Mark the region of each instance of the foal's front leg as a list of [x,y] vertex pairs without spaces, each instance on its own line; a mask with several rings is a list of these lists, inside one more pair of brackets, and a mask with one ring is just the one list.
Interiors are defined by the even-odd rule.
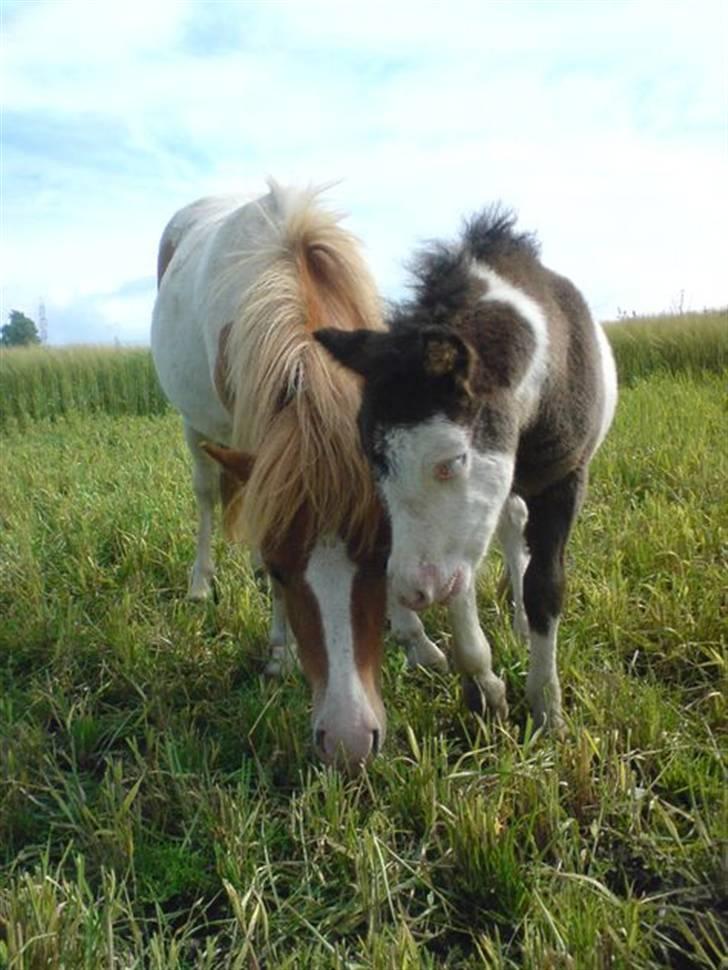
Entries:
[[415,612],[395,602],[389,602],[388,611],[392,634],[406,649],[408,667],[422,666],[435,668],[444,672],[448,670],[448,662],[445,655],[426,635],[423,624]]
[[564,553],[570,529],[583,497],[586,481],[586,469],[579,468],[548,488],[542,494],[527,499],[529,516],[526,531],[526,539],[531,556],[524,578],[524,597],[530,632],[530,661],[526,687],[526,692],[536,725],[559,731],[564,727],[561,712],[561,695],[556,656],[557,632],[565,591]]
[[449,615],[453,633],[453,656],[456,669],[460,672],[464,699],[467,707],[475,713],[483,714],[486,708],[501,719],[507,717],[508,710],[504,682],[493,673],[490,645],[479,623],[476,600],[475,577],[473,577],[470,587],[454,599],[449,606]]

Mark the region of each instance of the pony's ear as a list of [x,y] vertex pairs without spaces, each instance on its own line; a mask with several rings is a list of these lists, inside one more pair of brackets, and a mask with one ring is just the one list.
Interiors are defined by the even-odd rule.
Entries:
[[251,475],[255,459],[254,455],[207,442],[202,442],[200,446],[208,455],[216,461],[234,478],[243,484],[246,484]]
[[339,363],[366,378],[376,372],[378,363],[387,344],[389,334],[362,329],[351,331],[345,331],[334,328],[322,328],[315,331],[313,336]]
[[470,382],[475,366],[475,353],[472,347],[455,332],[438,328],[433,328],[422,333],[423,345],[423,368],[427,377],[438,378],[450,377],[458,390],[472,397]]

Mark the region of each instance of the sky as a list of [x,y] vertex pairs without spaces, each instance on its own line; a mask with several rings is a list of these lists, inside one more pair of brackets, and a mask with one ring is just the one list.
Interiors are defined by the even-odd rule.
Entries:
[[517,210],[520,227],[538,233],[545,263],[575,281],[600,321],[627,314],[722,306],[728,303],[728,7],[726,0],[476,0],[336,0],[216,0],[0,0],[3,39],[0,61],[0,324],[14,308],[37,320],[40,301],[45,303],[49,343],[147,343],[155,286],[156,249],[163,227],[176,210],[200,196],[228,192],[262,195],[267,175],[289,184],[337,182],[326,196],[360,239],[383,296],[396,299],[407,295],[406,261],[424,240],[455,238],[464,218],[497,199]]

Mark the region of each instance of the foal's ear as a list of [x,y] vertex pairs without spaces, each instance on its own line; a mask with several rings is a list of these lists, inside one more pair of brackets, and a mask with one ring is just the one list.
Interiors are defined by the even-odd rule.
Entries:
[[377,369],[377,364],[386,348],[389,334],[362,329],[351,331],[345,331],[334,328],[321,328],[313,332],[314,338],[341,364],[366,378],[372,375]]
[[470,382],[475,366],[475,353],[472,347],[453,331],[433,328],[432,330],[423,332],[423,368],[427,377],[440,378],[450,377],[458,390],[472,397]]
[[200,446],[208,455],[216,461],[234,478],[243,484],[246,484],[251,475],[255,459],[254,455],[207,442],[202,442]]

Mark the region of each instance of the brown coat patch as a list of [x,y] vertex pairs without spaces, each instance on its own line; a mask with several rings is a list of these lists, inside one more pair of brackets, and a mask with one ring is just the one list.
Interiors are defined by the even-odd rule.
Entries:
[[219,334],[217,354],[215,360],[213,377],[215,390],[221,402],[228,412],[233,413],[234,396],[229,389],[227,347],[231,330],[233,325],[232,321],[223,326]]
[[305,675],[314,692],[323,689],[327,683],[328,664],[324,642],[324,634],[319,607],[316,598],[304,578],[311,547],[306,537],[310,533],[309,512],[304,508],[297,513],[285,537],[268,538],[261,550],[266,567],[277,582],[285,603],[286,615],[299,648],[299,658]]
[[466,338],[477,354],[477,362],[473,382],[475,394],[487,394],[495,389],[516,387],[529,366],[535,347],[535,338],[530,327],[511,304],[495,301],[482,301],[463,319],[459,332]]
[[[351,607],[354,636],[355,662],[371,698],[379,696],[379,680],[383,655],[382,631],[386,618],[387,591],[386,586],[386,565],[390,547],[390,532],[388,520],[382,515],[372,553],[356,560],[358,567],[353,586]],[[349,555],[356,556],[355,545],[349,544]]]

